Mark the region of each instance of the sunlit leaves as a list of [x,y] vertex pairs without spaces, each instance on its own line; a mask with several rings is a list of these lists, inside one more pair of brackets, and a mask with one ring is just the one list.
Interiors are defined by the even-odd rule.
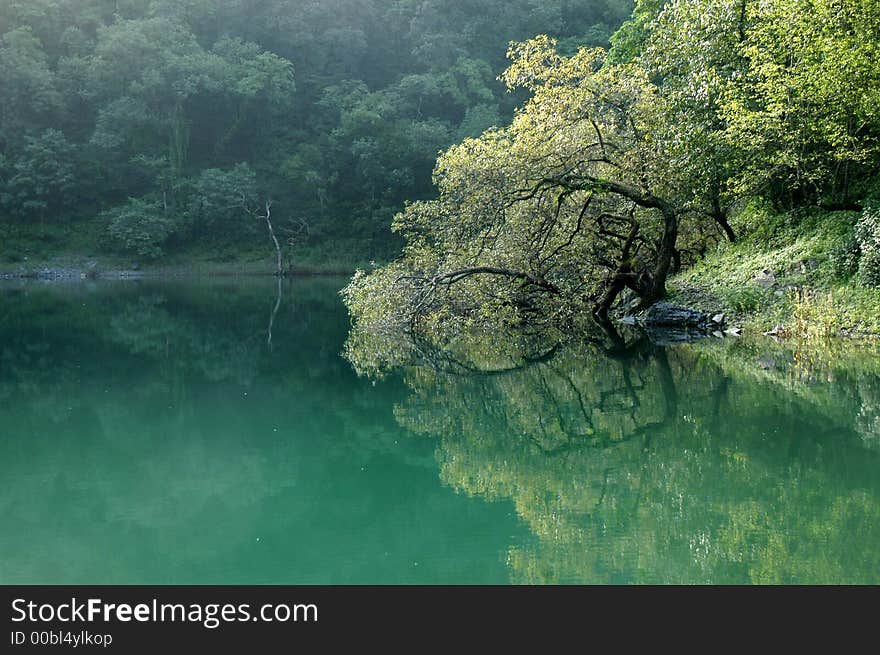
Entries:
[[[401,303],[400,312],[415,311],[405,305],[415,297],[416,328],[437,335],[459,334],[468,326],[533,324],[567,320],[590,305],[623,258],[636,270],[654,262],[654,242],[664,225],[657,208],[678,203],[681,187],[676,164],[667,157],[669,131],[663,121],[663,101],[643,69],[634,64],[606,65],[602,49],[582,49],[569,58],[558,54],[553,39],[541,37],[510,47],[511,66],[502,77],[511,90],[522,86],[532,91],[532,97],[516,114],[510,126],[493,128],[448,149],[438,160],[433,177],[440,194],[437,200],[410,204],[395,220],[393,227],[409,241],[397,269],[403,271],[391,287],[366,285],[361,277],[350,288],[351,307],[356,320],[369,302],[368,290]],[[438,287],[431,277],[475,266],[513,272],[511,277],[495,273],[460,276]],[[550,299],[521,281],[524,275],[547,281],[558,293]],[[621,230],[640,230],[643,240],[625,250]],[[373,274],[373,282],[391,279],[380,272]],[[648,201],[654,194],[667,199]]]
[[723,107],[730,140],[742,150],[740,186],[745,189],[768,184],[785,185],[793,194],[850,198],[859,193],[856,181],[877,157],[880,129],[880,5],[874,0],[776,0],[764,3],[748,3],[745,14],[746,26],[740,50],[747,63],[742,77],[730,87]]

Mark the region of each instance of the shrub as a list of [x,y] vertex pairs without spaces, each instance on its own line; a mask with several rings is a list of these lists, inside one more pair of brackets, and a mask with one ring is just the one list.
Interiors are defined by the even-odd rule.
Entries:
[[792,336],[807,340],[824,339],[837,335],[839,331],[839,315],[835,306],[833,292],[829,292],[826,294],[804,290],[790,291],[789,297],[792,304],[792,322],[789,331]]
[[262,227],[257,221],[250,219],[246,212],[250,208],[259,208],[256,173],[246,164],[238,164],[232,169],[205,169],[194,182],[188,210],[195,228],[205,234],[215,234],[219,232],[235,237],[254,232],[258,227]]
[[863,284],[870,286],[880,286],[880,209],[876,204],[865,208],[856,226],[855,235],[860,252],[858,271],[858,276]]
[[853,234],[844,242],[833,249],[829,254],[829,258],[834,275],[842,279],[850,279],[858,273],[861,256],[861,250],[858,239]]
[[760,307],[766,296],[766,293],[758,287],[749,285],[742,287],[730,289],[724,295],[727,304],[735,311],[745,313],[755,311]]
[[108,230],[110,237],[124,249],[144,257],[157,258],[164,254],[163,247],[171,236],[177,232],[179,225],[165,210],[159,203],[145,199],[130,198],[127,203],[108,211],[104,215],[108,221]]

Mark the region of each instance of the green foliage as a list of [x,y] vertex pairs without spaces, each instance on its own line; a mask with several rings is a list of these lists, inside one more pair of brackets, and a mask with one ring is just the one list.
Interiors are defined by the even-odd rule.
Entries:
[[158,201],[131,198],[128,202],[105,213],[104,217],[108,222],[108,234],[124,250],[145,257],[154,259],[164,255],[164,247],[170,237],[180,229],[180,224],[163,207]]
[[790,300],[793,306],[792,319],[789,326],[786,330],[792,336],[809,341],[825,340],[838,335],[839,330],[838,319],[838,314],[835,307],[833,291],[826,293],[819,293],[802,290],[789,291]]
[[869,287],[880,287],[880,211],[875,201],[871,200],[853,222],[847,235],[829,256],[836,276],[844,280],[855,279],[860,283]]
[[727,125],[727,137],[738,149],[739,188],[768,192],[777,202],[791,206],[804,198],[852,199],[859,177],[876,172],[880,129],[880,4],[873,0],[775,0],[769,3],[748,3],[743,5],[739,68],[742,81],[729,85],[722,112]]
[[[326,242],[361,241],[363,257],[392,255],[398,241],[388,232],[392,217],[407,200],[432,196],[431,172],[438,152],[456,141],[508,121],[516,101],[496,79],[508,42],[548,31],[570,42],[604,43],[629,10],[628,0],[482,0],[478,3],[359,0],[269,0],[257,4],[240,0],[118,0],[35,0],[0,4],[0,147],[7,159],[3,176],[27,159],[26,139],[57,129],[91,167],[88,178],[100,181],[62,204],[4,190],[9,215],[33,214],[27,202],[48,203],[46,219],[85,220],[107,208],[125,204],[129,197],[157,196],[176,216],[191,213],[190,194],[205,171],[226,170],[246,162],[256,175],[261,192],[275,201],[280,230],[286,221],[305,219],[312,227],[309,246],[321,250]],[[250,248],[258,235],[239,232],[232,216],[211,233],[215,242]],[[173,248],[194,248],[201,231],[178,232]]]
[[861,282],[869,286],[880,287],[880,206],[867,206],[856,224],[855,233],[855,241],[857,245],[858,261],[857,273]]
[[728,289],[724,294],[724,298],[728,304],[733,310],[743,313],[752,312],[758,309],[766,299],[766,292],[755,286],[751,285],[744,285]]
[[22,216],[37,215],[44,219],[48,212],[60,210],[75,198],[78,158],[74,147],[59,130],[48,129],[36,136],[26,136],[21,154],[10,168],[7,162],[6,180],[0,189],[0,203],[13,213]]
[[658,16],[666,4],[666,0],[637,0],[631,16],[611,37],[611,49],[610,54],[612,59],[619,62],[628,62],[632,61],[641,54],[652,28],[652,23]]
[[[744,211],[737,226],[745,235],[737,243],[720,246],[707,253],[704,258],[674,278],[670,284],[675,290],[675,301],[700,307],[714,312],[723,311],[728,314],[728,323],[743,327],[746,333],[760,334],[780,325],[791,335],[804,332],[794,327],[794,318],[799,301],[812,313],[812,330],[821,332],[820,326],[827,321],[834,322],[834,333],[856,337],[880,334],[880,289],[863,284],[858,273],[861,255],[855,236],[856,224],[862,220],[862,213],[840,211],[806,210],[776,214],[759,205],[753,205]],[[777,282],[765,290],[755,282],[763,270],[771,270]],[[830,293],[834,301],[827,302]]]
[[247,163],[241,163],[230,169],[205,169],[194,183],[190,194],[189,213],[195,229],[204,232],[219,232],[224,235],[232,235],[246,233],[246,212],[257,206],[259,202],[256,174]]
[[0,105],[0,136],[15,143],[21,136],[17,130],[44,125],[55,117],[62,104],[62,98],[58,90],[56,77],[50,66],[50,61],[40,40],[29,26],[18,26],[0,36],[0,97],[3,101]]
[[[701,248],[708,216],[718,199],[718,185],[708,184],[702,174],[716,157],[711,139],[690,138],[691,127],[706,125],[710,119],[696,111],[678,112],[684,101],[651,81],[647,67],[637,63],[611,64],[602,49],[582,49],[569,58],[558,53],[554,39],[539,37],[510,47],[511,65],[501,77],[510,89],[526,89],[533,95],[508,127],[492,129],[447,150],[438,161],[434,176],[440,194],[436,201],[411,203],[395,220],[394,228],[408,241],[403,258],[390,269],[353,281],[348,297],[354,318],[370,324],[371,303],[387,303],[396,296],[401,308],[384,316],[413,314],[409,321],[428,332],[459,328],[458,320],[504,324],[564,320],[595,304],[595,312],[606,313],[625,286],[647,302],[662,297],[680,232]],[[702,74],[699,68],[688,73],[690,80]]]
[[[876,0],[733,2],[732,0],[676,0],[638,4],[632,20],[615,37],[610,57],[601,49],[582,49],[566,57],[547,36],[512,45],[511,64],[502,77],[511,90],[519,87],[532,95],[509,126],[487,131],[444,152],[434,172],[439,198],[430,202],[413,203],[396,219],[395,228],[409,242],[401,259],[391,269],[355,279],[347,297],[356,321],[373,315],[365,305],[392,297],[409,310],[409,326],[430,333],[461,329],[461,322],[494,321],[501,325],[570,318],[577,302],[605,316],[625,286],[635,292],[643,305],[662,296],[673,257],[676,263],[693,264],[724,238],[735,238],[729,221],[751,201],[767,197],[771,205],[792,210],[783,215],[791,224],[777,234],[765,234],[777,249],[771,270],[797,271],[792,283],[820,277],[836,266],[830,260],[829,251],[841,247],[838,231],[812,231],[816,213],[806,209],[812,202],[851,206],[862,200],[880,161],[880,51]],[[754,269],[743,282],[723,286],[722,296],[736,313],[756,310],[768,295],[755,288],[754,277],[763,269],[748,259],[737,265]],[[880,251],[870,209],[856,231],[860,277],[868,285],[874,283],[874,268],[880,270]],[[793,262],[800,250],[822,254],[821,272],[810,254]],[[406,308],[383,315],[407,318]],[[758,234],[769,228],[761,224],[750,226]],[[798,244],[791,235],[812,234]]]
[[239,38],[226,38],[216,42],[211,52],[222,60],[223,88],[234,97],[250,100],[256,99],[282,106],[289,102],[295,90],[295,86],[292,63],[272,53],[266,52],[257,44],[246,42]]
[[[38,0],[0,4],[0,136],[4,213],[12,217],[40,216],[42,220],[85,219],[134,198],[157,197],[176,217],[192,214],[191,196],[203,173],[249,164],[261,193],[275,201],[281,223],[304,217],[312,226],[309,247],[323,241],[362,240],[365,256],[392,256],[398,240],[387,229],[406,201],[428,201],[438,196],[432,178],[438,151],[464,152],[453,145],[488,133],[513,135],[526,145],[524,119],[512,133],[505,128],[530,94],[547,113],[532,112],[530,129],[545,154],[559,147],[563,159],[590,143],[588,121],[553,136],[555,102],[570,119],[579,94],[598,91],[607,107],[623,98],[621,113],[634,121],[625,140],[622,175],[602,171],[599,176],[631,181],[640,165],[655,195],[673,203],[682,218],[681,261],[689,265],[724,236],[721,229],[751,197],[762,196],[783,210],[819,203],[848,206],[861,203],[876,183],[880,121],[879,8],[876,0],[772,0],[760,3],[729,0],[638,1],[627,23],[611,37],[633,8],[627,0],[483,0],[479,2],[346,0],[267,0],[256,5],[240,0],[124,0]],[[576,278],[596,255],[575,237],[555,272]],[[507,45],[544,33],[552,41],[532,40],[502,85],[497,78]],[[236,219],[219,215],[214,237],[235,244],[252,237],[236,230]],[[527,212],[543,224],[554,198],[545,197]],[[192,246],[200,231],[180,230],[173,247]],[[497,160],[474,166],[475,186],[487,180],[475,170],[494,164],[504,176],[510,164]],[[646,241],[658,237],[656,216],[642,224]],[[528,240],[501,248],[523,248],[520,259],[528,259]],[[582,190],[564,197],[568,210],[583,195]],[[592,50],[610,41],[610,55]],[[555,228],[571,227],[570,215]],[[70,184],[65,170],[79,174]]]
[[861,256],[861,251],[858,240],[853,235],[838,246],[829,254],[830,260],[834,272],[837,277],[844,280],[849,280],[857,273]]

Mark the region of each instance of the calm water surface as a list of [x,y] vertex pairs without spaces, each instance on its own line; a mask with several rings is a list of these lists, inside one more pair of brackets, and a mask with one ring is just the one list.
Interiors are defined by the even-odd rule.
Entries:
[[821,365],[800,362],[798,354],[755,346],[708,344],[661,349],[646,346],[610,356],[586,347],[564,349],[548,360],[492,375],[446,374],[414,368],[377,380],[357,376],[341,353],[350,325],[337,293],[344,279],[313,279],[286,283],[277,314],[274,280],[44,284],[5,284],[0,293],[0,583],[187,584],[782,582],[880,582],[880,366],[871,358]]

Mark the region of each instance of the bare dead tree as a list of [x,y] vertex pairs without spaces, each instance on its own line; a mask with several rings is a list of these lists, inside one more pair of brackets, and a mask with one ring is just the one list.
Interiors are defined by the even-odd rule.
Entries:
[[269,234],[276,250],[277,262],[277,266],[276,275],[280,278],[284,276],[283,260],[281,247],[274,230],[271,219],[272,200],[266,200],[265,205],[265,212],[264,217],[268,228]]
[[[242,193],[241,200],[241,206],[245,212],[257,219],[264,220],[267,226],[268,232],[276,253],[276,274],[279,278],[284,277],[290,272],[290,261],[286,267],[284,261],[283,250],[272,221],[272,214],[273,200],[267,199],[261,209],[253,209],[248,206],[246,197]],[[297,236],[307,230],[307,223],[302,219],[298,219],[294,227],[287,229],[288,235],[293,234]],[[293,246],[295,236],[289,236],[288,241],[288,245]]]
[[249,206],[247,196],[242,192],[238,206],[255,219],[264,220],[267,226],[268,232],[276,252],[276,268],[277,288],[276,299],[270,315],[267,331],[267,343],[271,351],[272,347],[274,323],[282,302],[283,290],[282,281],[290,272],[292,268],[292,263],[289,258],[297,239],[308,232],[308,223],[302,218],[296,219],[291,226],[282,229],[282,233],[287,237],[288,253],[288,259],[286,267],[285,264],[283,250],[272,221],[272,212],[273,202],[270,198],[266,200],[262,208],[256,209]]

